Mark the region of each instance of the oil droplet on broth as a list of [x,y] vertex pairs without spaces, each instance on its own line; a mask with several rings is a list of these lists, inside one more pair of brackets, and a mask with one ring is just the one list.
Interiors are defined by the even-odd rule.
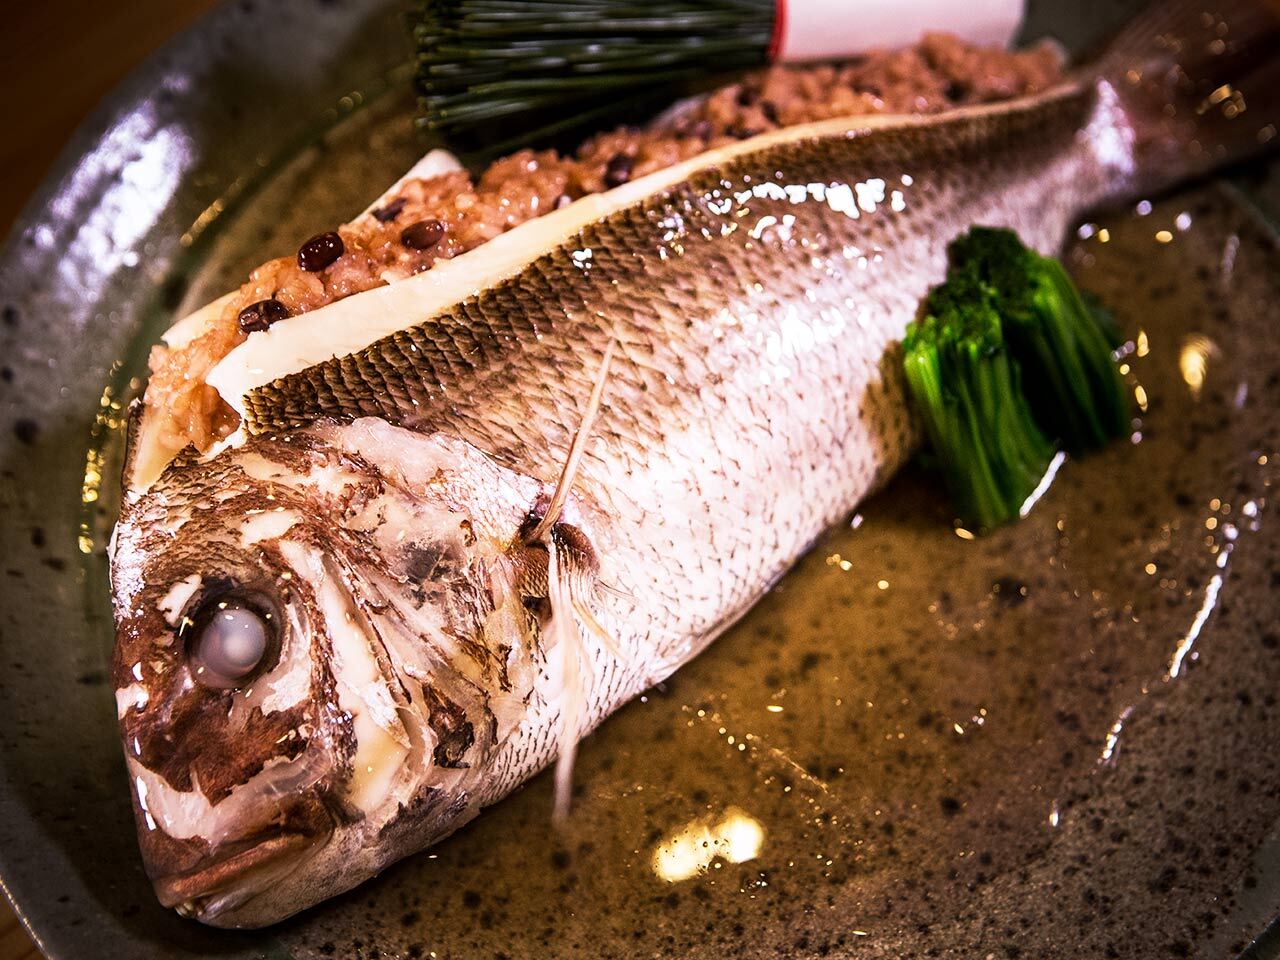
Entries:
[[765,835],[764,827],[757,819],[737,808],[731,808],[717,819],[699,818],[681,827],[662,840],[652,854],[652,870],[658,878],[673,883],[691,878],[709,869],[717,858],[736,865],[759,857]]

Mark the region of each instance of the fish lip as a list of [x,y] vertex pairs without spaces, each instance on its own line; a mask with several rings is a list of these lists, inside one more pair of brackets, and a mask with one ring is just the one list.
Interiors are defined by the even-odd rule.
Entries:
[[321,838],[311,834],[295,832],[287,832],[260,841],[191,870],[152,878],[157,897],[163,906],[189,912],[194,915],[200,912],[199,901],[216,895],[224,891],[248,872],[272,865],[290,856],[302,853],[319,843]]

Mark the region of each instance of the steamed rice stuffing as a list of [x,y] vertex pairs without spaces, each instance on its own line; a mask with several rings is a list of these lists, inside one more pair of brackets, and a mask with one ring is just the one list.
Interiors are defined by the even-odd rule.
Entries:
[[644,128],[623,127],[591,137],[572,155],[526,149],[494,162],[476,181],[463,171],[406,183],[371,214],[306,241],[295,254],[269,261],[256,269],[206,332],[180,348],[154,347],[145,404],[161,417],[159,444],[174,453],[191,443],[201,451],[236,428],[236,416],[204,379],[215,364],[250,334],[286,317],[305,313],[347,296],[429,269],[436,261],[455,257],[514,227],[582,196],[606,190],[716,147],[782,127],[838,117],[890,113],[935,113],[961,105],[989,102],[1037,93],[1062,79],[1062,63],[1056,49],[1047,44],[1016,52],[973,45],[946,34],[929,34],[916,46],[872,53],[839,65],[775,66],[718,89],[691,108]]

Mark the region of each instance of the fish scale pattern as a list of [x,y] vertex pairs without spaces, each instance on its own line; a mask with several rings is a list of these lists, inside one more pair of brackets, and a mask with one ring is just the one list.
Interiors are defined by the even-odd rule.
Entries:
[[[247,398],[250,443],[206,462],[184,461],[170,469],[158,489],[197,489],[225,463],[264,443],[286,461],[298,440],[345,450],[347,472],[398,462],[416,445],[466,448],[481,461],[456,464],[472,516],[500,516],[512,539],[537,497],[554,487],[611,341],[616,345],[603,407],[591,433],[566,515],[593,547],[605,586],[592,600],[614,647],[589,641],[583,731],[697,654],[750,607],[822,532],[892,474],[918,442],[902,389],[900,340],[924,293],[944,275],[946,241],[975,223],[1013,227],[1037,249],[1055,249],[1073,215],[1123,186],[1124,169],[1098,148],[1097,130],[1116,123],[1093,88],[1073,87],[1030,101],[884,124],[825,138],[802,136],[709,168],[584,227],[554,249],[533,251],[519,272],[353,354],[312,366],[253,391]],[[374,840],[352,833],[307,868],[316,890],[284,889],[255,907],[265,916],[349,887],[382,866],[450,832],[556,759],[567,690],[547,651],[537,651],[530,686],[502,737],[490,742],[447,811],[438,784],[424,783]],[[370,428],[369,416],[412,431]]]
[[248,399],[253,432],[290,430],[322,417],[378,416],[403,426],[458,435],[513,470],[551,485],[559,473],[609,340],[618,342],[606,398],[574,493],[592,520],[605,578],[631,599],[608,598],[604,615],[633,662],[603,664],[592,720],[685,661],[749,606],[819,533],[891,473],[914,446],[916,434],[903,399],[896,346],[924,291],[945,272],[945,241],[974,222],[1015,226],[1036,247],[1055,247],[1073,211],[1094,201],[1115,179],[1080,136],[1097,102],[1090,88],[1067,88],[1036,101],[779,144],[710,168],[588,226],[568,241],[531,259],[522,271],[354,354],[322,363],[258,389]]

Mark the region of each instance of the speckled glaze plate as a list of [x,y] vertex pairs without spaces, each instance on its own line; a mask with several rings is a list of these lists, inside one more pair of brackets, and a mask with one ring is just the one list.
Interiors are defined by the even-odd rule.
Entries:
[[[111,635],[104,549],[115,509],[120,409],[144,368],[146,348],[175,313],[234,286],[251,266],[360,209],[423,151],[411,128],[401,11],[391,3],[332,0],[228,5],[164,48],[111,97],[80,131],[0,252],[0,870],[6,891],[49,956],[58,958],[261,957],[1144,957],[1276,955],[1258,935],[1280,910],[1280,532],[1271,488],[1280,468],[1280,250],[1263,211],[1280,209],[1277,178],[1265,169],[1090,219],[1068,250],[1074,271],[1114,309],[1131,344],[1126,373],[1142,406],[1132,442],[1067,467],[1029,520],[976,542],[956,537],[926,476],[911,468],[825,540],[737,627],[679,675],[619,713],[583,745],[573,821],[553,829],[548,781],[541,777],[446,842],[347,895],[266,932],[209,931],[158,907],[140,867],[106,670]],[[1124,19],[1134,4],[1034,5],[1026,33],[1054,32],[1077,50]]]

